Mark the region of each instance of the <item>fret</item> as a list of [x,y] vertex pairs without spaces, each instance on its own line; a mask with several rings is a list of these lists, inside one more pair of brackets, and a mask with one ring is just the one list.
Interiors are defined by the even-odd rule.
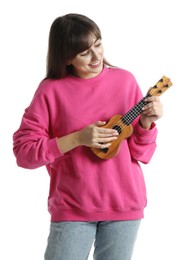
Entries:
[[131,109],[123,116],[121,120],[122,120],[122,122],[126,125],[130,125],[137,117],[142,111],[142,108],[148,103],[144,100],[148,97],[152,95],[148,94],[143,98]]

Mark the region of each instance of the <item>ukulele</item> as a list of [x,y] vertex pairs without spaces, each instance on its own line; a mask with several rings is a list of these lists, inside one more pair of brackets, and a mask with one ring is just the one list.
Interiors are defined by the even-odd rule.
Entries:
[[131,124],[137,117],[142,112],[142,108],[148,103],[144,100],[148,97],[155,96],[159,96],[165,92],[168,88],[172,86],[172,83],[170,79],[165,76],[163,76],[154,86],[149,89],[146,96],[141,99],[138,103],[123,116],[121,115],[116,115],[112,117],[106,125],[105,125],[101,127],[107,128],[111,128],[117,130],[119,134],[116,140],[113,140],[110,147],[101,149],[99,148],[91,148],[92,152],[97,156],[102,159],[108,159],[116,155],[118,152],[121,142],[125,139],[131,136],[133,132],[133,128]]

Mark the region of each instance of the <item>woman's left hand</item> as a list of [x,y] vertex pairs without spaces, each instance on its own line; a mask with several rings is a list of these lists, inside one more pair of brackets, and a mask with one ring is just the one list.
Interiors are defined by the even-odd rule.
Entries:
[[152,122],[153,122],[157,120],[162,117],[163,112],[162,105],[158,96],[151,96],[153,97],[149,97],[144,100],[148,102],[149,103],[142,108],[142,112],[140,116],[140,123],[141,127],[146,128],[144,129],[149,129],[151,126]]

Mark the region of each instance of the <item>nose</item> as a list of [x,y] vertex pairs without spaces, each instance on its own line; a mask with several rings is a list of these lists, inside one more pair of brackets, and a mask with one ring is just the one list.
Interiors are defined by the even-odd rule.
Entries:
[[91,50],[91,59],[94,60],[98,60],[99,58],[99,53],[95,50]]

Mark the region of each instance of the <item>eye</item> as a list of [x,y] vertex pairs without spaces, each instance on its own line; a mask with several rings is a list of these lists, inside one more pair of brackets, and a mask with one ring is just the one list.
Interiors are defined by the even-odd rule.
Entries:
[[96,47],[100,47],[101,45],[101,43],[99,43],[94,46]]
[[100,40],[95,43],[95,47],[100,47],[102,44],[101,40]]

